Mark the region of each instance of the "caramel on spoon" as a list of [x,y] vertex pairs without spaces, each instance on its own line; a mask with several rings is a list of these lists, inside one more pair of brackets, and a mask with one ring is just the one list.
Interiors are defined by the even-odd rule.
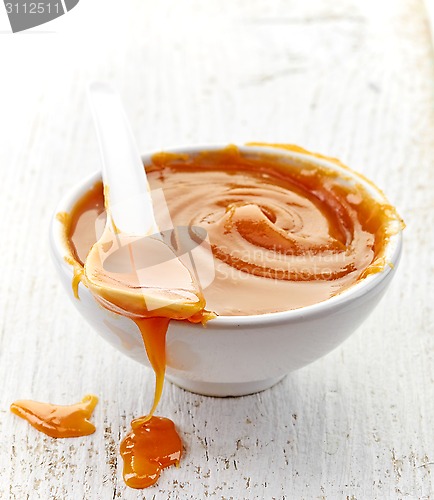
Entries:
[[84,267],[84,280],[97,300],[108,309],[133,318],[160,317],[175,319],[186,319],[203,310],[205,302],[200,288],[185,265],[181,262],[159,232],[154,214],[150,190],[145,171],[118,95],[107,84],[93,83],[89,91],[102,159],[102,174],[104,186],[106,221],[102,235],[89,252]]

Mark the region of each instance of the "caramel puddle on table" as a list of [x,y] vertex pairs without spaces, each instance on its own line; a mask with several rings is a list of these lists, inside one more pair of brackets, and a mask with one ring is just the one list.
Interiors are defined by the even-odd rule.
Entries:
[[124,461],[123,477],[128,486],[134,488],[145,488],[155,483],[158,479],[162,469],[174,465],[178,465],[181,457],[182,449],[182,443],[172,420],[162,417],[152,416],[149,420],[143,421],[143,417],[132,421],[132,429],[129,434],[125,437],[120,446],[121,455]]
[[97,397],[93,395],[86,395],[81,402],[70,405],[55,405],[47,403],[28,400],[18,400],[11,404],[10,408],[11,412],[28,421],[33,427],[51,437],[56,438],[64,438],[84,436],[95,433],[96,428],[89,420],[98,401]]

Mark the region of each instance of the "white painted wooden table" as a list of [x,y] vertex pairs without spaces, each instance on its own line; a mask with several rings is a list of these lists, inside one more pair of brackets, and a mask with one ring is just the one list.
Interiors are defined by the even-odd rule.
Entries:
[[[315,499],[434,498],[434,314],[433,310],[434,190],[434,64],[426,13],[421,0],[207,0],[162,0],[84,0],[65,17],[30,33],[13,35],[0,32],[0,186],[1,262],[0,297],[0,499],[9,499],[255,499]],[[49,258],[47,236],[49,218],[61,194],[99,165],[98,150],[85,93],[86,84],[93,78],[112,80],[121,93],[142,150],[186,144],[256,140],[295,143],[339,158],[367,175],[384,188],[407,222],[403,260],[390,292],[367,322],[339,349],[318,362],[291,375],[271,390],[244,398],[216,399],[190,394],[167,383],[160,411],[176,421],[186,448],[180,468],[166,469],[156,486],[139,492],[124,487],[118,445],[132,417],[146,413],[152,399],[153,379],[149,373],[105,344],[77,314],[62,291]],[[88,391],[101,397],[93,418],[98,429],[92,437],[55,441],[37,432],[7,411],[12,400],[27,398],[64,404],[78,401]]]

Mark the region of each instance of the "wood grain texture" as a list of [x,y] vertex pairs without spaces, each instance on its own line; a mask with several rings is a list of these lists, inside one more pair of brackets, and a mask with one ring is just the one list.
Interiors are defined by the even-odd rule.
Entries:
[[[260,0],[110,1],[80,2],[56,33],[1,36],[2,72],[0,85],[1,253],[0,308],[0,499],[8,499],[268,499],[430,499],[434,493],[434,313],[433,309],[434,193],[434,78],[433,53],[424,4],[421,0],[333,0]],[[118,446],[132,417],[146,413],[152,398],[152,375],[105,344],[84,322],[67,301],[50,262],[47,239],[49,219],[61,194],[99,165],[97,146],[85,93],[86,84],[94,78],[110,80],[119,88],[142,151],[184,144],[251,141],[291,142],[337,157],[375,180],[397,205],[407,224],[404,253],[399,271],[388,294],[365,324],[341,347],[323,359],[291,375],[269,391],[243,398],[216,399],[197,396],[167,384],[159,412],[175,420],[186,448],[180,468],[165,470],[157,485],[141,492],[124,487]],[[28,398],[64,404],[79,400],[88,391],[101,397],[93,418],[98,430],[92,437],[56,441],[37,432],[7,411],[12,400]]]

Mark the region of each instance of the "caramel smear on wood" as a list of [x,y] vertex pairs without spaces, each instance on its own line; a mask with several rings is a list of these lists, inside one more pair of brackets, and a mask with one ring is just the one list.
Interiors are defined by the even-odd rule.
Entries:
[[148,487],[155,483],[158,479],[162,469],[174,465],[178,465],[182,454],[182,443],[174,424],[171,420],[166,418],[153,416],[149,419],[144,421],[143,417],[132,421],[132,429],[122,442],[120,448],[121,455],[124,461],[123,475],[125,482],[129,487],[140,489]]
[[81,402],[71,405],[54,405],[49,403],[39,402],[28,400],[19,400],[12,403],[10,408],[11,412],[28,421],[33,427],[51,437],[58,438],[76,437],[89,435],[94,433],[96,428],[89,420],[98,401],[97,397],[93,395],[86,395]]

